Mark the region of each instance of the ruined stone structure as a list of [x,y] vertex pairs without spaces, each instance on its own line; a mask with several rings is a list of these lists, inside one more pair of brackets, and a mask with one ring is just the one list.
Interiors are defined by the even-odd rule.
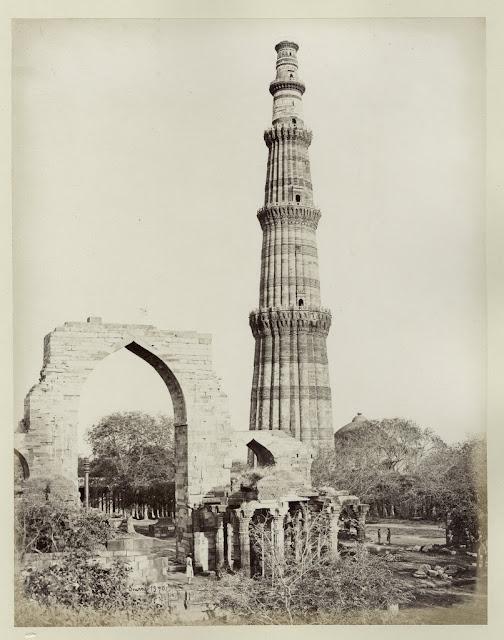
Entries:
[[250,324],[255,340],[255,354],[251,397],[250,430],[282,430],[316,449],[333,444],[331,393],[329,381],[326,341],[331,322],[331,313],[321,307],[316,234],[321,212],[314,207],[308,150],[313,136],[303,122],[302,101],[305,86],[298,76],[297,44],[285,40],[277,45],[276,79],[269,85],[273,100],[272,126],[264,134],[268,155],[264,205],[257,214],[263,232],[259,300],[259,308],[250,314]]
[[29,392],[25,401],[24,431],[15,435],[17,453],[27,467],[25,484],[32,491],[57,493],[71,500],[78,500],[77,441],[79,402],[84,383],[99,361],[121,348],[125,348],[151,365],[164,381],[173,404],[177,458],[176,481],[176,499],[181,551],[192,547],[190,520],[187,515],[213,488],[229,484],[231,436],[227,399],[212,368],[210,335],[192,332],[164,331],[149,325],[105,324],[98,318],[88,318],[87,322],[67,322],[47,335],[44,341],[44,354],[40,380]]
[[258,572],[258,558],[254,557],[254,549],[251,538],[251,526],[260,521],[271,531],[274,544],[279,553],[283,554],[287,546],[293,542],[289,534],[293,528],[306,526],[313,515],[323,512],[328,519],[330,535],[330,554],[338,556],[338,536],[343,519],[350,517],[356,524],[358,542],[363,542],[365,537],[365,521],[368,505],[361,504],[358,498],[345,491],[323,490],[317,491],[306,487],[298,492],[293,488],[290,492],[285,485],[280,486],[274,481],[254,488],[241,487],[223,496],[207,496],[202,506],[194,512],[194,556],[196,566],[204,570],[241,569],[247,576]]

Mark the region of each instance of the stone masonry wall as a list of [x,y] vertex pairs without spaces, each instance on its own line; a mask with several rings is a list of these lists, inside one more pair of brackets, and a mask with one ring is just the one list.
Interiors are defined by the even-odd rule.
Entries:
[[207,334],[161,330],[151,325],[105,324],[98,318],[88,318],[87,322],[67,322],[47,335],[44,341],[44,360],[39,382],[29,392],[25,401],[25,420],[24,453],[29,467],[31,487],[41,490],[48,485],[71,500],[78,500],[77,473],[77,438],[79,403],[84,383],[97,364],[110,354],[124,347],[150,364],[164,380],[173,402],[177,446],[176,497],[178,505],[192,506],[199,503],[203,495],[214,487],[228,484],[231,463],[229,459],[230,423],[227,398],[212,367],[211,336]]

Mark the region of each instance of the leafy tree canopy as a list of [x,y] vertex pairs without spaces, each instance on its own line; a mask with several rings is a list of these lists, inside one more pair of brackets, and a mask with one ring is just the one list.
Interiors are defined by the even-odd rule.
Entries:
[[133,492],[164,483],[173,481],[175,470],[174,437],[173,419],[163,415],[153,416],[136,411],[114,413],[103,418],[89,430],[88,439],[92,449],[91,475],[103,478],[110,487]]
[[445,443],[429,429],[422,428],[412,421],[402,418],[389,418],[380,421],[374,420],[367,420],[355,423],[350,429],[346,430],[340,435],[336,432],[335,443],[336,449],[354,462],[360,464],[359,458],[364,458],[366,463],[392,471],[411,471],[421,459],[425,457],[431,451],[444,449]]
[[466,543],[467,530],[475,537],[480,536],[486,505],[486,444],[484,439],[475,437],[453,445],[447,445],[429,430],[423,429],[411,421],[397,418],[378,421],[368,421],[356,422],[336,436],[334,450],[324,451],[315,459],[312,469],[312,478],[315,486],[332,486],[338,489],[347,489],[372,505],[392,506],[410,515],[418,512],[433,517],[446,519],[447,527],[460,542]]
[[412,421],[401,418],[394,418],[380,421],[368,420],[356,423],[335,437],[335,448],[328,451],[322,451],[314,462],[312,470],[313,483],[317,486],[331,485],[339,489],[347,489],[359,496],[364,500],[372,502],[377,500],[386,499],[393,501],[406,494],[415,484],[414,474],[420,462],[432,453],[445,451],[446,447],[445,443],[429,430],[421,428]]

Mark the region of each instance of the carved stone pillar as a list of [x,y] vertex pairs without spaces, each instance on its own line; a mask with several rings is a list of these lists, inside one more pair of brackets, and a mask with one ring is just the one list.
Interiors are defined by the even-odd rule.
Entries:
[[272,525],[273,543],[278,558],[284,558],[284,529],[283,522],[284,518],[283,515],[273,515]]
[[276,508],[270,509],[270,512],[273,517],[272,522],[272,540],[274,548],[278,558],[281,559],[284,557],[285,547],[284,519],[288,511],[288,503],[281,504]]
[[339,557],[338,544],[339,520],[341,512],[341,505],[336,502],[331,502],[328,508],[329,514],[329,541],[330,547],[329,551],[332,557],[335,558]]
[[366,533],[366,515],[369,509],[369,504],[361,504],[356,508],[358,509],[357,528],[357,540],[360,542],[364,542]]
[[207,537],[205,536],[205,532],[195,531],[193,534],[193,566],[196,567],[201,568],[202,571],[207,572],[209,569],[209,546]]
[[294,547],[295,557],[296,561],[299,561],[301,556],[302,541],[303,529],[303,514],[301,510],[298,510],[295,516],[294,521]]
[[308,507],[304,507],[303,510],[303,516],[302,520],[303,524],[303,534],[307,537],[309,532],[312,516],[310,509]]
[[251,572],[250,559],[250,539],[249,526],[253,512],[238,510],[239,524],[240,554],[240,559],[241,569],[246,576],[250,577]]
[[293,520],[290,513],[288,512],[285,518],[284,525],[285,535],[284,533],[285,541],[285,547],[288,551],[289,555],[292,551],[293,545]]
[[233,568],[234,563],[233,556],[234,534],[233,525],[231,521],[226,524],[227,547],[227,551],[226,558],[227,565],[230,569],[234,569]]
[[223,514],[222,510],[217,507],[215,513],[217,524],[216,530],[215,541],[215,567],[217,571],[221,571],[224,564],[224,529]]

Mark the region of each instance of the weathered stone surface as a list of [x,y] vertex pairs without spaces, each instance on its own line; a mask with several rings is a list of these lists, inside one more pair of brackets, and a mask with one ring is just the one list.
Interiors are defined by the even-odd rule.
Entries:
[[29,392],[25,401],[24,433],[17,438],[29,471],[29,480],[25,486],[42,494],[46,491],[60,494],[71,500],[78,500],[77,471],[77,436],[79,403],[82,387],[98,362],[119,349],[125,348],[151,365],[163,380],[171,397],[174,411],[177,466],[176,471],[176,493],[177,509],[190,507],[200,503],[204,495],[214,487],[229,484],[231,461],[229,454],[231,435],[227,398],[221,387],[221,381],[212,370],[211,339],[207,334],[158,330],[150,325],[104,324],[98,318],[94,317],[85,322],[68,322],[45,336],[43,364],[39,382]]
[[260,281],[259,308],[250,314],[249,321],[256,343],[251,397],[250,430],[282,431],[316,449],[333,444],[332,414],[326,342],[331,320],[330,312],[321,308],[317,245],[315,235],[321,212],[314,207],[308,150],[312,137],[302,121],[302,97],[304,86],[297,76],[297,44],[289,42],[277,44],[277,77],[270,87],[274,102],[272,127],[265,132],[264,137],[268,150],[264,205],[257,214],[263,233]]

